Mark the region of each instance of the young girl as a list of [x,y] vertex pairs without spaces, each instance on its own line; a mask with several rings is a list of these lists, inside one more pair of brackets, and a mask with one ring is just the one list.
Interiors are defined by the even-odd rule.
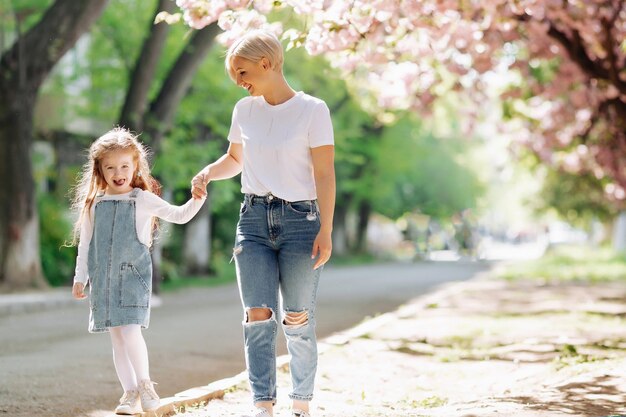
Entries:
[[152,273],[150,249],[157,218],[179,224],[188,222],[202,207],[204,199],[192,199],[180,207],[171,205],[156,195],[158,184],[150,174],[146,150],[133,134],[123,128],[115,128],[97,139],[90,147],[88,160],[76,189],[73,207],[80,214],[74,228],[73,245],[78,242],[78,253],[72,294],[77,299],[86,299],[85,284],[90,283],[90,307],[89,332],[110,332],[115,369],[124,392],[116,409],[116,414],[131,414],[156,409],[159,405],[159,398],[154,389],[149,373],[148,353],[141,331],[149,326]]
[[292,89],[283,75],[283,51],[281,43],[273,34],[263,31],[251,31],[234,43],[226,55],[226,69],[234,82],[248,91],[249,95],[236,104],[228,137],[230,144],[226,154],[199,172],[192,181],[192,194],[198,198],[205,197],[207,182],[233,177],[241,172],[243,199],[233,252],[244,313],[243,321],[246,359],[255,409],[251,415],[255,417],[272,417],[276,394],[275,343],[278,322],[282,325],[291,359],[290,366],[293,389],[289,395],[292,401],[292,417],[310,417],[309,403],[312,398],[317,367],[317,348],[315,330],[315,317],[317,290],[321,269],[330,257],[332,250],[331,234],[335,201],[334,138],[329,110],[325,102],[320,99]]

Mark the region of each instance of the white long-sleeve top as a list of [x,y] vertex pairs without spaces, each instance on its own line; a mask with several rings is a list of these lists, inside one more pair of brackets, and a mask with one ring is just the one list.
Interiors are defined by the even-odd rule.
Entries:
[[[136,230],[139,241],[147,246],[151,246],[152,224],[152,217],[156,217],[172,223],[183,224],[191,220],[198,212],[204,203],[205,199],[191,199],[181,206],[176,206],[171,204],[149,191],[140,190],[135,198],[136,216]],[[86,284],[88,280],[88,256],[90,244],[93,234],[93,219],[97,202],[107,200],[129,200],[131,192],[115,195],[105,195],[98,197],[92,206],[89,216],[84,216],[82,221],[74,279],[74,283],[78,282]]]

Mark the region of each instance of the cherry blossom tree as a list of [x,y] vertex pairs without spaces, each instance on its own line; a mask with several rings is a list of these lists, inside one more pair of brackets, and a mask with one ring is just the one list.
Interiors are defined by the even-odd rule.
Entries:
[[543,162],[570,172],[586,171],[602,181],[607,194],[620,209],[626,202],[626,7],[624,0],[350,0],[176,0],[181,12],[178,16],[162,15],[164,19],[182,18],[190,28],[199,29],[215,21],[224,30],[219,40],[226,45],[247,29],[262,27],[275,31],[292,47],[304,47],[310,54],[324,54],[334,66],[342,69],[368,108],[380,110],[406,109],[428,114],[437,97],[456,93],[464,106],[469,128],[480,113],[494,80],[501,80],[504,73],[507,81],[501,92],[506,119],[515,123],[502,124],[502,130],[510,130],[514,126],[516,140],[537,154]]

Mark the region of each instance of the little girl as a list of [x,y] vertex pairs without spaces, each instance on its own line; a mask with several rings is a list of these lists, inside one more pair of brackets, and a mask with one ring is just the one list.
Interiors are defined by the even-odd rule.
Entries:
[[78,243],[78,253],[72,295],[77,299],[86,299],[85,284],[90,283],[90,306],[89,333],[110,331],[115,369],[124,391],[115,414],[133,414],[158,408],[159,400],[150,378],[147,348],[140,329],[149,326],[152,274],[150,248],[157,217],[170,222],[182,224],[190,221],[203,205],[204,199],[191,199],[183,206],[173,206],[156,195],[158,184],[150,174],[146,150],[133,134],[122,128],[115,128],[97,139],[90,147],[88,161],[84,168],[74,195],[73,208],[80,213],[74,228],[73,244]]

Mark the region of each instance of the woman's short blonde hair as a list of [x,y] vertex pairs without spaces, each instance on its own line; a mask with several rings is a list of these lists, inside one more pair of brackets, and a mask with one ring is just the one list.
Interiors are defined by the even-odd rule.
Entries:
[[227,71],[232,80],[236,81],[236,74],[234,68],[232,68],[232,60],[236,57],[240,57],[255,62],[259,62],[262,58],[266,58],[269,62],[272,69],[276,71],[282,71],[283,57],[283,47],[276,35],[268,31],[257,29],[247,33],[231,45],[226,54],[225,65]]

